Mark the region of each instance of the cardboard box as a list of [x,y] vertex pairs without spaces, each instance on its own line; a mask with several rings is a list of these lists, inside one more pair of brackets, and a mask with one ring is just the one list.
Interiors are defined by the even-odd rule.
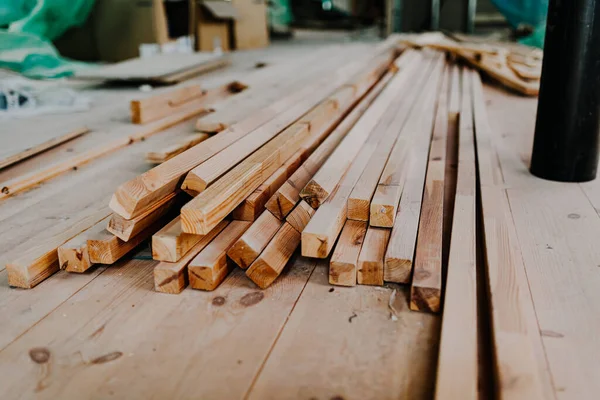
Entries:
[[230,51],[233,47],[232,30],[233,22],[238,16],[237,12],[233,5],[230,1],[203,1],[196,5],[196,20],[195,24],[196,28],[195,36],[196,40],[196,50],[201,51],[214,51],[220,48],[223,51]]
[[243,50],[257,48],[262,48],[268,46],[269,42],[269,38],[267,18],[267,7],[266,0],[231,0],[238,14],[238,18],[235,19],[233,26],[234,47],[239,50]]

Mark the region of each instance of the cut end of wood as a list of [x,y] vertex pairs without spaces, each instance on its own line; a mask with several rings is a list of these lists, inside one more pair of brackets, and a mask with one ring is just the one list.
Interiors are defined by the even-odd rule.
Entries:
[[112,197],[109,203],[109,208],[114,212],[124,218],[129,219],[133,218],[134,209],[129,208],[127,205],[130,204],[135,204],[135,200],[129,196],[127,191],[119,187]]
[[134,124],[140,124],[142,123],[141,116],[141,104],[139,100],[132,100],[130,103],[131,122]]
[[379,262],[363,261],[364,262],[359,262],[357,274],[357,280],[358,284],[364,285],[383,286],[384,282],[384,278],[383,263]]
[[6,267],[8,278],[8,282],[9,286],[14,287],[26,289],[30,289],[34,287],[30,279],[29,274],[26,268],[24,269],[18,265],[11,264],[7,264]]
[[367,222],[369,221],[369,209],[370,205],[368,201],[361,199],[357,199],[350,198],[348,201],[348,219],[353,220]]
[[326,200],[329,195],[329,193],[324,189],[315,181],[311,180],[306,186],[300,193],[300,197],[310,205],[313,209],[318,209],[321,204]]
[[184,181],[181,186],[184,191],[194,197],[195,197],[201,193],[207,188],[208,184],[201,178],[196,175],[194,171],[190,171],[187,175]]
[[259,258],[250,266],[246,272],[246,274],[256,285],[262,289],[266,289],[276,280],[279,275],[279,273],[272,268],[265,262]]
[[314,258],[320,258],[322,259],[327,258],[334,244],[330,244],[328,238],[318,235],[304,231],[302,233],[301,248],[302,256]]
[[394,224],[395,218],[397,212],[397,208],[398,207],[394,206],[372,203],[370,207],[370,225],[375,227],[388,228],[392,228]]
[[193,266],[188,266],[189,285],[194,289],[209,291],[215,290],[226,277],[230,271],[230,267],[226,266],[215,272],[211,267]]
[[58,250],[59,266],[61,270],[66,270],[67,272],[82,273],[88,270],[93,264],[90,260],[89,252],[86,244],[78,248],[67,248],[59,247]]
[[268,211],[280,220],[284,220],[288,214],[292,211],[296,203],[290,200],[282,193],[276,192],[268,201],[265,206]]
[[228,128],[227,124],[221,123],[212,123],[207,121],[203,121],[201,117],[197,122],[195,127],[196,131],[204,133],[212,134],[216,134]]
[[155,291],[163,293],[173,294],[177,294],[181,293],[188,283],[187,280],[187,271],[185,268],[176,271],[168,268],[161,268],[159,264],[153,271],[155,286]]
[[329,269],[329,283],[333,285],[344,286],[349,286],[347,287],[355,286],[357,283],[356,279],[357,275],[357,270],[355,264],[339,262],[331,262]]
[[248,245],[242,236],[232,247],[228,250],[227,255],[230,259],[232,261],[242,269],[247,269],[256,259],[259,255],[249,244]]
[[175,237],[161,236],[153,235],[151,241],[151,245],[152,255],[153,259],[158,261],[173,262],[177,262],[179,257],[172,250],[177,248],[177,241]]
[[184,206],[181,210],[181,215],[182,231],[186,233],[194,234],[199,235],[205,235],[209,233],[212,228],[207,227],[204,215],[201,211],[187,208]]
[[405,284],[410,282],[410,277],[412,269],[412,264],[411,260],[396,258],[392,257],[388,258],[386,257],[384,265],[384,281],[387,282]]
[[441,291],[436,288],[431,288],[417,287],[413,286],[411,289],[411,295],[410,306],[411,310],[416,311],[439,313],[440,311],[440,307]]

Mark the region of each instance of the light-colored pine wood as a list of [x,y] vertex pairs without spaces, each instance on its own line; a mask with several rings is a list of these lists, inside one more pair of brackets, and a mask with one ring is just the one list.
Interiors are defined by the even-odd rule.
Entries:
[[281,273],[300,243],[301,238],[301,234],[286,221],[264,250],[246,271],[246,275],[258,286],[262,289],[268,288],[277,278]]
[[277,191],[267,202],[266,207],[273,215],[282,220],[289,214],[300,201],[300,192],[337,147],[340,142],[366,111],[392,78],[395,73],[390,71],[384,75],[384,76],[376,85],[342,121],[327,138]]
[[135,124],[144,124],[167,116],[177,110],[177,108],[193,100],[197,100],[205,95],[206,91],[199,85],[189,85],[191,86],[182,87],[170,90],[167,92],[158,94],[138,100],[133,100],[130,102],[131,122]]
[[74,130],[66,134],[56,137],[54,137],[44,142],[22,150],[15,154],[0,159],[0,169],[2,169],[43,152],[57,146],[81,136],[90,131],[87,127],[83,127]]
[[188,273],[190,286],[194,289],[207,290],[214,290],[224,279],[230,271],[232,266],[226,255],[228,250],[251,225],[251,222],[241,221],[231,221],[223,231],[219,233],[213,241],[207,246],[192,260],[188,266]]
[[132,219],[128,220],[117,214],[113,213],[107,227],[107,230],[118,237],[123,241],[127,241],[158,220],[174,208],[178,200],[177,195],[179,193],[173,193],[164,198],[159,202],[155,204],[144,213]]
[[413,71],[419,64],[421,58],[412,52],[406,52],[396,60],[395,65],[399,71],[373,102],[369,108],[353,126],[349,132],[339,144],[335,150],[303,189],[299,196],[316,209],[328,198],[349,168],[353,160],[359,153],[362,146],[367,140],[373,129],[388,109],[392,100],[397,97],[399,92],[409,86]]
[[[478,322],[478,311],[476,243],[476,172],[472,104],[472,81],[470,70],[464,70],[462,82],[462,102],[460,118],[458,177],[447,278],[445,291],[441,338],[436,385],[436,399],[479,399],[479,383],[481,379],[479,372],[478,345],[480,332]],[[411,289],[411,310],[439,311],[441,294],[436,277],[427,276],[427,271],[415,271]],[[457,375],[456,370],[462,371]]]
[[[415,246],[414,267],[414,277],[427,276],[428,290],[438,289],[441,298],[443,271],[443,246],[445,178],[448,126],[448,100],[450,80],[449,69],[446,69],[437,102],[437,109],[426,174],[419,224],[417,241]],[[439,307],[433,307],[431,311],[439,312]],[[410,270],[406,271],[410,275]]]
[[230,222],[226,220],[217,225],[209,234],[200,237],[200,240],[195,243],[194,246],[175,262],[170,262],[164,261],[158,264],[153,270],[154,284],[155,291],[172,294],[179,294],[188,284],[188,273],[187,266]]
[[367,230],[361,250],[358,258],[357,283],[364,285],[375,285],[382,286],[384,283],[384,259],[385,253],[389,239],[391,233],[389,229],[370,227]]
[[540,370],[547,368],[546,359],[540,364],[536,358],[535,345],[541,347],[542,340],[521,255],[522,250],[516,232],[497,155],[491,143],[491,129],[489,125],[481,81],[478,74],[473,73],[473,106],[482,213],[484,255],[489,283],[489,292],[490,312],[492,323],[492,344],[495,356],[494,369],[499,383],[497,387],[500,399],[522,399],[547,398],[548,394],[553,392],[553,387],[540,377]]
[[302,148],[293,155],[278,169],[234,210],[232,215],[234,219],[239,220],[253,221],[257,219],[265,209],[265,206],[268,200],[281,186],[299,167],[305,156],[306,149]]
[[160,164],[172,158],[211,137],[206,133],[198,133],[190,135],[183,140],[178,143],[161,150],[154,151],[146,153],[146,160],[150,163],[156,164]]
[[358,259],[365,237],[367,230],[367,223],[361,221],[347,220],[342,231],[331,258],[329,266],[329,283],[334,285],[349,286],[355,286],[357,282]]
[[60,269],[63,269],[69,272],[76,272],[81,273],[86,271],[94,265],[90,258],[88,243],[88,239],[96,237],[100,232],[104,231],[109,218],[107,217],[65,243],[58,248],[58,256]]
[[40,241],[31,248],[27,242],[22,247],[21,256],[5,265],[8,273],[8,285],[26,289],[31,289],[60,269],[58,259],[58,247],[80,233],[106,217],[109,212],[108,208],[104,207],[79,221],[73,223],[73,225],[58,234]]
[[200,235],[194,235],[183,232],[181,226],[180,216],[177,217],[152,236],[152,253],[153,259],[160,261],[172,262],[176,262],[180,259],[204,237]]
[[310,221],[312,217],[315,213],[315,210],[307,203],[301,200],[296,207],[290,212],[286,218],[286,222],[290,224],[295,229],[301,234],[306,226]]
[[322,87],[325,81],[334,88],[344,83],[350,77],[359,71],[369,62],[375,63],[367,68],[367,73],[377,76],[383,74],[382,68],[387,68],[396,45],[395,41],[386,41],[373,52],[377,55],[369,60],[358,60],[337,70],[333,73],[310,85],[283,98],[222,132],[174,158],[119,186],[110,202],[111,209],[125,218],[132,218],[138,215],[154,203],[175,191],[185,176],[189,171],[219,152],[258,128],[265,129],[272,129],[278,132],[300,117],[307,110],[299,110],[297,115],[284,114],[289,116],[289,120],[283,120],[275,117],[289,109],[301,99],[310,94],[314,94],[316,88]]
[[427,152],[433,128],[440,81],[443,73],[443,65],[438,65],[432,74],[432,78],[425,87],[416,108],[422,111],[417,114],[413,114],[404,127],[402,136],[395,144],[389,155],[370,204],[370,226],[393,228],[400,201],[407,177],[409,164],[407,160],[411,155],[411,150],[413,146],[417,147],[419,152],[419,170],[413,170],[418,176],[424,180],[427,166]]
[[235,243],[227,252],[228,257],[242,269],[247,269],[269,243],[273,237],[281,227],[283,223],[273,216],[272,213],[264,212],[251,226]]

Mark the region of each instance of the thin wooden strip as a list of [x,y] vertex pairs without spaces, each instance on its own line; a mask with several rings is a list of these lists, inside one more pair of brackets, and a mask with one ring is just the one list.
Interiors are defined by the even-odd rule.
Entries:
[[327,138],[284,184],[279,189],[269,200],[265,206],[273,215],[282,220],[289,214],[300,201],[300,192],[337,147],[341,141],[366,111],[392,78],[395,72],[389,71],[377,84],[343,120]]
[[182,231],[180,216],[177,217],[152,236],[152,253],[153,259],[160,261],[172,262],[176,262],[180,259],[192,248],[203,239],[203,235],[195,235],[186,233]]
[[[370,205],[370,225],[379,227],[392,228],[397,214],[401,197],[407,177],[409,164],[407,160],[411,155],[411,149],[414,145],[417,152],[417,168],[410,171],[415,174],[414,179],[422,179],[421,192],[423,187],[427,165],[427,157],[436,115],[436,105],[440,88],[438,84],[443,78],[443,70],[435,71],[431,83],[425,90],[417,107],[421,112],[412,116],[406,124],[401,138],[395,144],[385,165]],[[447,96],[447,92],[443,92],[443,96]]]
[[189,85],[191,86],[182,87],[174,89],[142,99],[130,101],[130,106],[131,122],[135,124],[144,124],[164,117],[170,114],[180,106],[192,100],[196,100],[204,96],[207,92],[199,85]]
[[180,142],[161,150],[154,151],[146,153],[146,159],[149,163],[160,164],[178,155],[209,138],[210,138],[210,135],[205,133],[197,133],[190,135]]
[[[444,222],[444,212],[445,178],[448,125],[448,91],[450,84],[450,72],[447,68],[441,87],[437,107],[437,112],[429,156],[420,216],[417,241],[415,246],[414,267],[414,277],[426,276],[429,290],[438,288],[441,297],[443,271],[442,267],[444,242],[443,234]],[[410,275],[410,270],[406,271]]]
[[[540,370],[546,370],[547,362],[538,363],[534,346],[542,347],[542,340],[527,279],[521,254],[521,247],[519,243],[510,208],[498,156],[490,141],[491,129],[489,125],[481,81],[478,74],[473,73],[473,104],[480,189],[485,258],[489,288],[490,313],[492,322],[492,344],[495,356],[494,368],[498,381],[498,399],[524,399],[544,398],[555,390],[547,379],[541,380]],[[516,385],[509,385],[508,382],[520,382]]]
[[[312,114],[321,115],[321,110],[314,109],[260,149],[238,165],[223,178],[211,186],[182,208],[182,219],[184,231],[191,233],[204,234],[211,229],[237,206],[291,156],[300,146],[304,142],[321,141],[330,131],[329,127],[333,127],[341,115],[345,115],[355,102],[362,97],[379,78],[378,69],[373,70],[370,68],[356,75],[338,91],[321,103],[333,102],[337,105],[335,113],[315,118]],[[324,119],[322,124],[314,120]]]
[[50,276],[59,270],[58,255],[57,248],[75,236],[106,217],[109,213],[108,207],[104,207],[83,219],[74,223],[67,229],[57,234],[36,243],[35,246],[30,246],[29,243],[24,243],[20,257],[8,263],[6,267],[8,274],[8,282],[10,286],[31,289]]
[[358,259],[365,237],[367,230],[367,223],[361,221],[347,220],[335,248],[330,261],[329,270],[329,283],[334,285],[349,286],[355,286],[357,282]]
[[227,252],[228,257],[242,269],[247,269],[256,259],[268,244],[281,227],[283,223],[269,213],[263,213],[252,225],[235,243]]
[[214,290],[225,278],[231,269],[231,263],[227,258],[226,254],[229,249],[250,226],[251,222],[241,221],[232,221],[228,225],[216,238],[193,259],[188,266],[188,273],[190,286],[194,289],[207,290]]
[[113,214],[107,226],[107,230],[118,237],[123,241],[127,241],[133,237],[138,233],[158,220],[172,209],[178,201],[177,194],[179,193],[172,193],[172,194],[164,198],[150,208],[144,213],[131,220],[127,220],[117,214]]
[[[374,130],[362,147],[358,155],[352,162],[350,167],[334,191],[320,207],[315,215],[302,233],[302,255],[309,257],[326,258],[331,251],[342,229],[347,218],[347,199],[379,143],[384,133],[392,134],[396,132],[385,132],[381,130]],[[413,96],[402,96],[405,100],[404,106],[411,107],[415,102]],[[443,59],[438,56],[437,63],[441,66]],[[389,109],[390,113],[396,114],[398,109]],[[414,93],[414,97],[418,97],[418,93]],[[366,112],[363,118],[368,118]],[[428,67],[424,71],[427,73]],[[377,126],[374,122],[373,127]]]
[[42,143],[26,149],[15,154],[0,160],[0,169],[6,168],[6,167],[19,162],[43,152],[59,145],[81,136],[90,131],[87,127],[83,127],[74,130],[68,133],[48,140]]
[[312,217],[315,213],[315,211],[307,202],[301,201],[288,215],[286,218],[286,222],[288,223],[301,234],[306,226],[310,221]]
[[230,223],[226,220],[217,225],[208,235],[200,236],[200,240],[182,257],[175,262],[168,262],[164,261],[158,264],[153,270],[154,284],[155,291],[172,294],[179,294],[188,284],[188,273],[187,268],[189,263]]
[[[477,311],[476,220],[476,175],[471,86],[470,72],[464,71],[462,83],[462,101],[459,137],[459,158],[457,187],[451,243],[444,303],[444,309],[436,386],[436,399],[479,399],[479,394],[478,347],[479,333]],[[439,311],[440,304],[439,300],[440,292],[436,282],[430,282],[428,277],[415,271],[411,292],[411,309],[418,310]]]
[[301,238],[301,234],[286,221],[281,228],[264,250],[246,271],[246,275],[258,286],[262,289],[268,288],[277,278],[281,273],[300,243]]
[[240,220],[253,221],[257,219],[265,209],[265,206],[268,200],[281,186],[297,169],[305,157],[306,150],[302,148],[293,155],[278,169],[262,184],[239,205],[233,212],[233,219]]
[[[189,171],[230,145],[261,126],[266,124],[305,96],[311,93],[314,89],[314,85],[309,85],[302,90],[295,92],[267,107],[243,121],[232,126],[217,136],[209,139],[145,173],[121,185],[114,194],[110,204],[111,209],[120,215],[129,219],[140,214],[152,204],[176,190],[184,177]],[[324,79],[330,82],[344,82],[347,76],[360,68],[365,61],[353,63],[336,71],[336,73]],[[379,46],[377,50],[379,59],[393,52],[395,43],[384,43],[383,47]],[[282,129],[303,114],[299,111],[299,115],[290,116],[290,120],[272,122],[276,126],[269,129]],[[268,129],[266,125],[260,129]],[[383,59],[381,65],[386,65]]]
[[382,286],[384,283],[384,258],[391,231],[390,230],[381,228],[369,227],[366,233],[363,245],[362,245],[358,259],[357,283],[364,285],[375,285]]
[[89,253],[88,239],[94,238],[101,232],[105,230],[109,217],[107,217],[102,220],[88,229],[66,242],[58,248],[58,256],[60,269],[64,269],[68,272],[76,272],[81,273],[86,271],[95,264],[91,261]]
[[359,153],[363,144],[367,141],[370,133],[377,124],[379,120],[389,108],[392,100],[398,97],[398,93],[410,86],[410,80],[413,76],[412,71],[420,64],[420,58],[412,52],[408,52],[399,57],[395,62],[395,66],[399,71],[356,123],[327,160],[300,193],[300,197],[316,209],[327,199],[350,166],[353,160]]

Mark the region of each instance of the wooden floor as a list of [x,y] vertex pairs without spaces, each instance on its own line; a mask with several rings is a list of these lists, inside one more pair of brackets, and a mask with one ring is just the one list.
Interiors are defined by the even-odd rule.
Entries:
[[[237,269],[214,293],[186,289],[180,296],[154,293],[152,271],[155,264],[147,248],[111,267],[96,267],[81,275],[61,271],[32,290],[9,289],[4,264],[15,256],[15,246],[51,235],[58,221],[83,219],[120,184],[146,170],[145,152],[173,143],[192,130],[193,120],[70,172],[30,190],[0,202],[0,399],[42,398],[53,399],[117,398],[138,399],[192,398],[211,399],[428,399],[433,394],[441,317],[408,311],[406,287],[391,284],[384,287],[333,288],[327,283],[327,262],[295,257],[275,284],[262,292]],[[595,399],[600,388],[600,181],[583,184],[552,183],[532,177],[527,170],[535,120],[536,100],[517,96],[495,87],[486,86],[486,100],[512,211],[543,342],[537,358],[541,369],[547,369],[558,399]],[[0,128],[0,144],[13,143],[15,135],[34,135],[87,125],[94,131],[36,158],[0,172],[0,182],[94,147],[103,141],[124,134],[128,112],[128,101],[139,94],[136,88],[84,90],[97,101],[90,112],[3,122]],[[240,77],[258,61],[275,63],[287,56],[319,47],[309,41],[298,46],[276,45],[269,49],[235,55],[232,68],[201,78],[209,87],[232,77]]]

